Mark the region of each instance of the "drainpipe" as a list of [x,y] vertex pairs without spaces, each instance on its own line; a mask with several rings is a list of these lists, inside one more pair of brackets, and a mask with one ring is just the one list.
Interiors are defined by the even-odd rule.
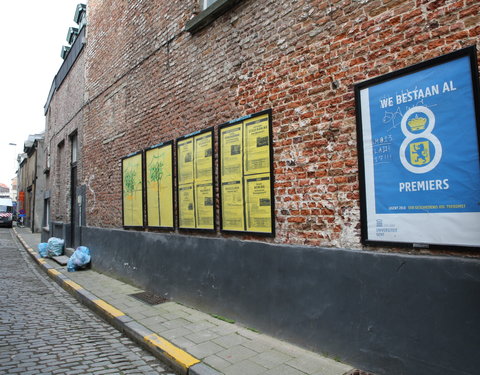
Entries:
[[35,212],[36,195],[37,185],[36,187],[37,181],[37,168],[38,170],[37,161],[37,153],[38,149],[39,148],[35,147],[35,169],[33,185],[33,195],[32,214],[32,233],[35,233],[35,218],[36,210]]

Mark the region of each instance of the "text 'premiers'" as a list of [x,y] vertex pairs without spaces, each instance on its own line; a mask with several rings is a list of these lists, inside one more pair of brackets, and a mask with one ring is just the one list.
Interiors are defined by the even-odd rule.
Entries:
[[447,179],[440,180],[435,180],[414,181],[406,182],[399,182],[399,192],[413,192],[422,191],[443,190],[447,190],[450,186]]

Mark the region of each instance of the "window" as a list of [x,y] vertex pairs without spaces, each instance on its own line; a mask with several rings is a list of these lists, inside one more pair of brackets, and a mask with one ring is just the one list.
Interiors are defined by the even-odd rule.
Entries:
[[233,7],[241,2],[243,0],[200,0],[200,4],[201,12],[197,15],[188,21],[185,26],[185,31],[192,33],[196,33],[198,31],[202,29],[210,24],[223,14]]
[[47,228],[49,228],[50,218],[50,199],[45,199],[44,202],[44,211],[43,226]]
[[12,213],[12,206],[0,205],[0,212],[5,213]]
[[76,133],[71,136],[71,163],[73,164],[77,162],[78,156],[78,148],[77,135]]
[[49,174],[50,170],[50,148],[48,145],[45,149],[45,165],[44,172],[45,174]]
[[217,1],[218,0],[201,0],[201,9],[204,10]]

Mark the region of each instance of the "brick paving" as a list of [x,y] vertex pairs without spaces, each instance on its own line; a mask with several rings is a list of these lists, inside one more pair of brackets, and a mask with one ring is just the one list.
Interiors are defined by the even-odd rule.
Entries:
[[34,264],[9,230],[0,228],[0,375],[14,374],[29,375],[92,374],[96,375],[109,374],[160,374],[164,375],[173,374],[172,370],[135,344],[78,302],[50,279]]

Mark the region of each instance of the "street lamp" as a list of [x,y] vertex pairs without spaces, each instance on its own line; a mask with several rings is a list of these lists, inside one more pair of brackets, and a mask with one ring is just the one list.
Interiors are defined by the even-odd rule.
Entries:
[[[17,146],[17,144],[13,142],[11,142],[7,145],[11,146],[15,146],[13,147]],[[14,168],[15,170],[17,165],[15,159],[14,161]]]

